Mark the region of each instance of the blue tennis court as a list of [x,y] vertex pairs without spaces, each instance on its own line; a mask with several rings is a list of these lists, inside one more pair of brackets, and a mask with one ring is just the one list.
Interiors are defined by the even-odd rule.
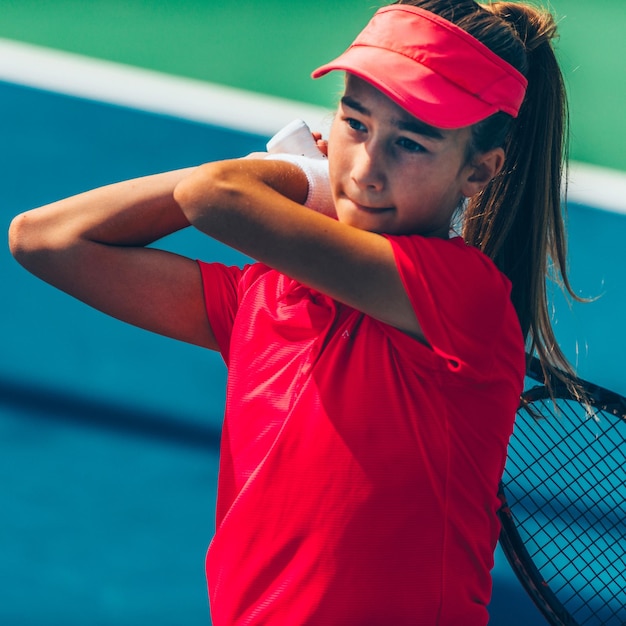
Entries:
[[[218,355],[140,331],[105,317],[38,281],[16,265],[5,246],[0,251],[4,293],[2,311],[0,370],[0,555],[0,623],[10,626],[77,625],[197,625],[209,623],[204,576],[204,553],[212,535],[219,436],[224,396],[225,369]],[[265,136],[0,82],[1,165],[4,176],[1,222],[5,232],[13,215],[43,203],[113,181],[263,149]],[[567,355],[579,366],[580,375],[626,394],[619,355],[626,349],[623,316],[625,305],[626,215],[572,203],[570,208],[571,278],[582,296],[602,296],[594,303],[569,308],[555,295],[556,329]],[[513,626],[541,623],[541,619],[498,552],[491,624]],[[240,263],[241,256],[191,231],[172,236],[168,245],[189,256]]]

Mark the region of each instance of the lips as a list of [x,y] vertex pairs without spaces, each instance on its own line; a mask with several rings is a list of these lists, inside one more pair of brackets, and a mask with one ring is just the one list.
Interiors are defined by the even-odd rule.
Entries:
[[393,210],[392,207],[375,207],[363,205],[355,201],[351,200],[352,204],[360,211],[367,213],[373,214],[377,214]]

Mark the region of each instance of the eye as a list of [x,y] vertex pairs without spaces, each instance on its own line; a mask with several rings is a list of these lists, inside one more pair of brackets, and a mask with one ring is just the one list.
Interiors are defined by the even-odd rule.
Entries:
[[415,153],[420,152],[425,152],[426,150],[422,145],[410,139],[405,137],[401,137],[396,143],[405,150]]
[[354,131],[364,132],[367,130],[364,124],[359,121],[359,120],[352,118],[346,117],[345,121],[351,129],[356,130]]

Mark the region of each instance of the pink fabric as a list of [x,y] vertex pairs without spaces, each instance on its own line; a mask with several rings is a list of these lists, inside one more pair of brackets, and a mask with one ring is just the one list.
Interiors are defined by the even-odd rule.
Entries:
[[400,106],[422,121],[440,128],[458,128],[473,124],[501,110],[516,117],[525,95],[527,80],[522,74],[465,31],[454,24],[428,11],[408,5],[392,5],[380,9],[346,52],[333,61],[315,70],[312,77],[317,78],[333,70],[345,70],[370,82]]
[[395,329],[308,288],[259,263],[242,269],[201,263],[208,317],[230,371],[220,464],[216,533],[207,554],[206,568],[214,626],[257,625],[269,626],[401,624],[485,626],[491,590],[490,571],[499,530],[496,494],[524,374],[524,351],[520,328],[509,298],[510,284],[481,253],[459,241],[390,236],[401,274],[432,350]]

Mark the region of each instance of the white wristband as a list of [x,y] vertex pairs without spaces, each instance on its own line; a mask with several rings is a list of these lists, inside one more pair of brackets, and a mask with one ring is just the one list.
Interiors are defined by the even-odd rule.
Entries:
[[307,178],[308,184],[308,192],[305,206],[330,217],[336,218],[336,213],[329,181],[328,160],[324,158],[310,158],[305,156],[288,154],[269,154],[264,158],[272,160],[280,160],[292,163],[301,169]]

